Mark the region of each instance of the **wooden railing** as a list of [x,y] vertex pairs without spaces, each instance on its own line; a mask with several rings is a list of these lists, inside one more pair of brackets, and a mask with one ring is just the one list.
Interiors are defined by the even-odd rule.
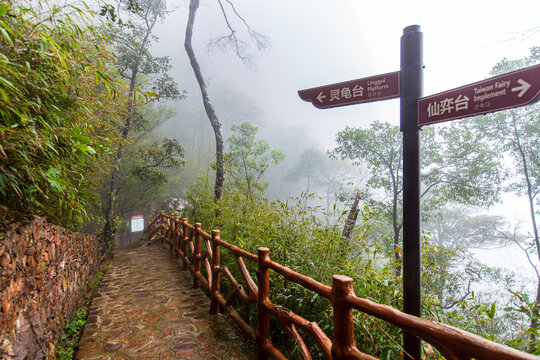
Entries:
[[[448,360],[461,359],[495,360],[540,359],[540,358],[485,339],[457,328],[448,325],[437,323],[406,314],[396,309],[354,296],[353,281],[350,277],[334,274],[332,286],[327,286],[271,260],[269,254],[269,249],[261,247],[255,255],[222,240],[219,230],[213,230],[211,235],[203,231],[199,222],[192,226],[186,218],[182,219],[161,212],[148,226],[147,234],[149,244],[159,240],[168,242],[175,258],[181,257],[184,270],[190,270],[194,278],[193,288],[204,286],[208,292],[211,300],[210,313],[217,314],[221,307],[244,332],[256,342],[257,350],[257,359],[288,359],[272,343],[270,335],[270,316],[275,317],[282,327],[287,336],[296,341],[303,359],[312,359],[310,351],[297,329],[310,336],[316,342],[327,359],[376,359],[362,352],[356,347],[354,337],[353,309],[357,310],[383,320],[431,344]],[[334,326],[333,341],[328,337],[316,323],[303,318],[292,311],[271,302],[269,276],[271,269],[290,281],[318,294],[331,301]],[[233,307],[233,303],[237,298],[248,304],[257,303],[257,328],[253,329]],[[234,256],[239,272],[247,286],[247,290],[236,280],[228,268],[220,265],[220,248],[225,248]],[[226,276],[232,286],[229,294],[225,297],[220,290],[220,275]],[[252,279],[244,260],[257,263],[257,283]],[[201,270],[204,265],[205,278]]]

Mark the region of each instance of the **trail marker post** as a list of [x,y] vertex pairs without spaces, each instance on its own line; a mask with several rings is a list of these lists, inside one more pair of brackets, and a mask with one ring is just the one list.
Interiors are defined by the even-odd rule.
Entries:
[[[400,129],[403,134],[403,283],[403,312],[416,316],[421,317],[421,278],[420,261],[421,253],[420,230],[420,132],[417,123],[417,103],[423,92],[423,38],[419,25],[413,25],[404,29],[401,39],[401,80]],[[404,331],[403,339],[404,349],[404,359],[421,359],[421,352],[420,339]]]
[[[404,312],[421,318],[421,286],[420,259],[421,253],[420,230],[420,128],[426,125],[494,112],[526,105],[536,102],[540,97],[540,64],[450,90],[423,98],[423,35],[418,25],[412,25],[404,28],[401,40],[401,67],[400,71],[307,89],[298,91],[300,98],[311,103],[318,108],[323,109],[395,98],[400,97],[400,129],[403,134],[403,284]],[[419,338],[404,331],[404,360],[421,359],[421,344]]]

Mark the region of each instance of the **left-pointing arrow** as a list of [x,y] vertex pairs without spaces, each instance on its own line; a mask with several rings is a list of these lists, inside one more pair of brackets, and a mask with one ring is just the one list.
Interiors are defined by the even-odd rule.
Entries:
[[531,87],[531,84],[528,83],[521,78],[516,81],[521,85],[517,87],[511,89],[512,92],[521,91],[516,95],[520,98],[524,95],[527,90]]
[[326,98],[325,94],[324,96],[322,90],[317,97],[317,100],[322,103],[324,101],[322,100]]

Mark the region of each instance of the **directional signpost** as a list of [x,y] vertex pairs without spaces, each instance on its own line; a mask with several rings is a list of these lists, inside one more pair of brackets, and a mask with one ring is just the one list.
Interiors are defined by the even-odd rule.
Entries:
[[322,109],[355,104],[395,98],[399,97],[400,93],[400,72],[393,72],[385,74],[364,78],[298,91],[300,98],[306,101],[310,101],[316,107]]
[[[364,78],[298,91],[301,99],[311,102],[315,107],[323,109],[400,97],[401,102],[400,129],[403,134],[403,294],[404,312],[421,317],[420,230],[420,128],[426,125],[488,113],[530,104],[540,99],[540,64],[430,96],[422,98],[423,86],[422,35],[419,25],[413,25],[404,29],[401,41],[401,71]],[[404,332],[404,359],[421,359],[421,353],[419,338]]]
[[418,100],[418,126],[422,126],[457,119],[489,113],[530,104],[538,100],[540,96],[540,64],[468,85],[423,98]]

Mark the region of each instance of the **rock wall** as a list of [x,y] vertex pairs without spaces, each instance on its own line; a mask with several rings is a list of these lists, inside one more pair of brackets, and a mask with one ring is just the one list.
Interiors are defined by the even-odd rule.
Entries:
[[54,359],[55,344],[58,340],[67,319],[82,302],[87,284],[98,271],[101,255],[101,248],[98,240],[95,236],[73,232],[48,223],[42,218],[35,217],[32,221],[12,227],[9,231],[0,234],[0,359]]

